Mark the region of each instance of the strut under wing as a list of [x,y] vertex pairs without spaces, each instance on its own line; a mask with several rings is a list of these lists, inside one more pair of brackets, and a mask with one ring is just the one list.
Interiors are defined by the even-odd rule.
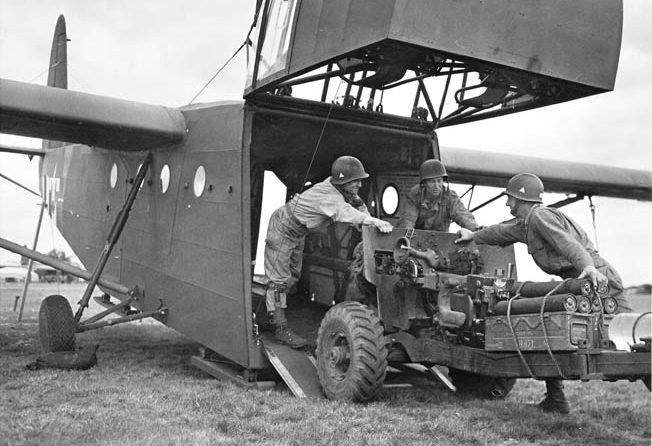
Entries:
[[485,186],[504,187],[513,175],[520,172],[529,172],[537,175],[543,180],[547,192],[570,193],[588,196],[599,196],[652,201],[652,172],[648,171],[584,163],[555,160],[483,151],[445,147],[440,147],[441,160],[446,166],[450,181]]

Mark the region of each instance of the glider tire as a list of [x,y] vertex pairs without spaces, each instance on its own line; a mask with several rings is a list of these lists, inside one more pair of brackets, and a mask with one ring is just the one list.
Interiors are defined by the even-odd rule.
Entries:
[[39,312],[39,335],[42,348],[44,352],[71,351],[75,350],[75,340],[76,324],[71,307],[67,299],[60,295],[49,295],[42,301]]

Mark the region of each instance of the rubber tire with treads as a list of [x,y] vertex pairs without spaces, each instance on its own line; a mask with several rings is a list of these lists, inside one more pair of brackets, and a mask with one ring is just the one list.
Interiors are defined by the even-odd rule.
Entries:
[[515,378],[498,378],[480,375],[462,370],[450,368],[449,373],[450,379],[457,388],[458,393],[480,398],[495,399],[502,399],[506,397],[512,389],[516,382]]
[[58,295],[50,295],[43,300],[40,307],[39,316],[39,333],[41,345],[44,352],[69,351],[75,350],[75,340],[76,324],[69,301],[65,297]]
[[318,375],[323,390],[328,399],[362,402],[372,399],[381,387],[385,379],[387,364],[387,350],[383,334],[383,328],[378,317],[371,308],[357,302],[343,302],[331,308],[323,318],[318,332],[316,352]]

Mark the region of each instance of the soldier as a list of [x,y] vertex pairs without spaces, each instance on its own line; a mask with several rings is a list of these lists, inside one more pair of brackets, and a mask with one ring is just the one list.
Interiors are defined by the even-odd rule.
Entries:
[[444,165],[438,160],[431,159],[425,161],[420,167],[420,183],[411,188],[406,197],[405,202],[401,209],[398,227],[443,231],[448,232],[451,220],[464,228],[474,231],[479,229],[474,217],[461,202],[457,193],[444,186],[444,182],[447,181],[447,173]]
[[268,312],[276,327],[275,335],[277,340],[293,348],[303,347],[307,341],[296,334],[288,327],[285,315],[287,290],[298,281],[300,277],[304,244],[308,230],[334,222],[341,222],[353,224],[372,224],[382,232],[391,232],[392,224],[370,216],[364,203],[358,195],[361,184],[361,180],[368,177],[361,162],[357,158],[350,156],[341,156],[332,163],[331,176],[302,193],[296,195],[283,206],[276,210],[270,218],[266,240],[264,260],[265,273],[268,279],[266,295],[266,305]]
[[[559,210],[542,205],[543,183],[537,176],[529,173],[522,173],[510,178],[504,193],[508,196],[506,204],[516,219],[510,222],[493,225],[475,232],[464,229],[459,230],[460,237],[454,243],[474,241],[479,244],[506,246],[518,242],[525,243],[535,262],[544,272],[565,278],[589,278],[597,289],[608,289],[608,295],[615,298],[618,304],[618,312],[630,312],[631,308],[622,292],[623,287],[621,278],[614,268],[599,255],[583,229],[571,219]],[[545,399],[537,406],[544,411],[566,414],[571,410],[564,394],[562,380],[546,380],[547,393]]]

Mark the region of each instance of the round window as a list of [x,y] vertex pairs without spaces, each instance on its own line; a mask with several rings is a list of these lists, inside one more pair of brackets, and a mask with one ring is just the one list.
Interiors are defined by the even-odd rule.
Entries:
[[117,182],[118,170],[116,163],[114,162],[111,168],[110,175],[110,186],[112,189],[116,187]]
[[382,196],[381,200],[382,208],[383,213],[389,216],[393,216],[396,212],[398,208],[399,201],[399,197],[397,188],[393,185],[387,185],[382,192]]
[[206,180],[206,175],[205,170],[203,166],[199,166],[195,172],[193,188],[195,196],[200,197],[204,191]]
[[170,170],[169,166],[166,164],[162,167],[160,175],[160,184],[161,192],[165,194],[168,189],[170,180]]

